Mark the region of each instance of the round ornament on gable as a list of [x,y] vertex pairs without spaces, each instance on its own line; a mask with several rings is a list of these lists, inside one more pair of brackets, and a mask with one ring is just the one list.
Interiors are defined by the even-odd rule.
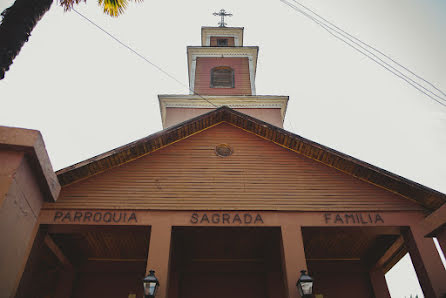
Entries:
[[223,157],[227,157],[231,155],[232,155],[233,151],[231,147],[229,145],[225,144],[220,144],[215,147],[215,152],[217,156]]

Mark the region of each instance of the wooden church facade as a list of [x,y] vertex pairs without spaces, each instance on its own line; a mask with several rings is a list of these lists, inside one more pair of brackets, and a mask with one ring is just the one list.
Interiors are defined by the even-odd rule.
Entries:
[[446,292],[446,273],[431,237],[437,237],[444,252],[446,248],[446,196],[438,192],[281,129],[288,99],[284,96],[257,96],[254,85],[258,47],[243,47],[243,28],[202,27],[202,47],[187,47],[190,85],[195,94],[158,96],[165,130],[53,173],[39,132],[5,127],[0,128],[0,195],[0,262],[0,297],[143,297],[141,279],[153,268],[160,283],[158,298],[244,297],[299,298],[296,283],[302,270],[307,270],[314,279],[314,297],[390,297],[384,275],[405,253],[409,252],[425,297],[442,297]]

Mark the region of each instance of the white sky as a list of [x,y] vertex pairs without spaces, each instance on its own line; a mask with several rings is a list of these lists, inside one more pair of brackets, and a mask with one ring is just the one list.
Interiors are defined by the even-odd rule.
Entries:
[[[250,0],[150,1],[130,5],[124,15],[116,19],[105,16],[94,0],[88,0],[88,5],[82,3],[75,8],[184,83],[188,83],[186,45],[200,45],[200,27],[217,25],[218,19],[211,14],[223,8],[235,15],[227,20],[228,26],[245,26],[245,45],[260,45],[256,84],[257,95],[290,95],[290,100],[284,127],[290,131],[442,192],[446,194],[446,109],[330,35],[311,21],[277,0],[260,1]],[[53,166],[57,170],[161,130],[157,94],[189,94],[188,90],[163,74],[121,46],[73,12],[66,13],[54,3],[52,8],[37,25],[31,37],[0,84],[0,124],[37,129],[42,132]],[[307,5],[345,30],[383,51],[442,89],[446,91],[446,0],[337,0],[301,0]],[[0,0],[0,12],[11,4],[12,0]],[[415,290],[406,294],[392,294],[394,298],[416,294]],[[411,291],[406,282],[402,289]]]

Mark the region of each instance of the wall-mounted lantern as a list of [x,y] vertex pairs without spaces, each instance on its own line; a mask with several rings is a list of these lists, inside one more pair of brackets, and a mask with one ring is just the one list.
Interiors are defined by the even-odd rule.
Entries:
[[300,295],[302,296],[300,297],[311,297],[311,296],[313,292],[313,278],[306,274],[306,270],[301,270],[301,275],[296,284],[297,287]]
[[154,276],[155,271],[154,270],[150,270],[149,273],[150,274],[143,279],[144,295],[145,298],[151,298],[155,297],[157,290],[159,286],[159,282],[155,275]]

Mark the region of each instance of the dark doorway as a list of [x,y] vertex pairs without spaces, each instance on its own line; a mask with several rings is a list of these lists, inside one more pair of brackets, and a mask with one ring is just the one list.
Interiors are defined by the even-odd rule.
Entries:
[[17,292],[16,298],[26,297],[65,298],[69,297],[73,298],[106,297],[113,298],[142,297],[142,279],[145,273],[150,235],[150,228],[142,226],[109,226],[55,225],[41,227],[35,241]]
[[396,227],[304,227],[302,230],[305,252],[309,273],[315,279],[314,288],[314,293],[325,298],[340,298],[346,296],[346,289],[348,289],[347,297],[368,298],[375,297],[369,273],[374,266],[379,263],[380,259],[387,251],[401,236],[400,228]]
[[281,260],[281,238],[280,229],[276,228],[215,228],[211,227],[195,228],[178,227],[173,229],[173,242],[169,298],[199,298],[203,297],[222,298],[280,298],[285,297]]

